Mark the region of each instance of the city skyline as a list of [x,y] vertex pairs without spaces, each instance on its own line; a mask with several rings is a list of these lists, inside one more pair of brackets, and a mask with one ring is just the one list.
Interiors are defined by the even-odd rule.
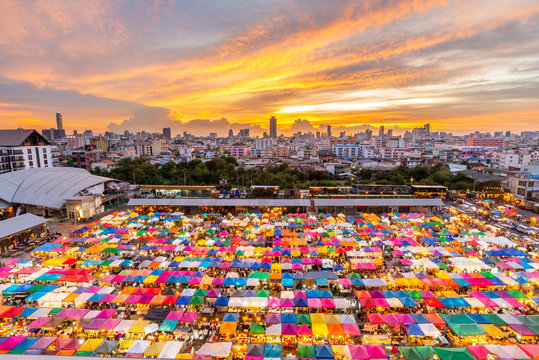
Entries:
[[55,127],[55,110],[61,109],[65,131],[88,129],[99,131],[156,131],[169,126],[174,134],[189,128],[193,133],[226,132],[230,129],[250,128],[253,136],[269,130],[269,117],[276,116],[280,133],[322,130],[330,123],[334,132],[368,126],[391,128],[413,128],[429,122],[435,130],[454,132],[539,130],[538,48],[539,4],[533,1],[504,2],[481,1],[462,4],[433,1],[340,2],[336,4],[323,2],[221,3],[183,3],[77,2],[48,1],[33,5],[8,1],[0,3],[0,49],[4,55],[0,60],[0,116],[3,128],[29,128],[46,129]]

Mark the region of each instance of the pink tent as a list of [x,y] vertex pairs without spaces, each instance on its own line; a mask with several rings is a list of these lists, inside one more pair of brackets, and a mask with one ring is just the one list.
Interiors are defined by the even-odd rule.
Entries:
[[51,319],[50,317],[42,317],[35,320],[27,326],[27,328],[32,329],[39,329]]
[[165,319],[166,320],[175,320],[179,321],[183,316],[183,311],[170,311]]
[[539,345],[537,344],[524,344],[520,345],[516,345],[518,346],[527,354],[532,358],[534,359],[538,359],[539,357]]
[[56,337],[41,337],[36,343],[31,346],[30,346],[29,350],[43,350],[49,347],[56,339]]
[[10,336],[7,340],[3,341],[0,345],[0,350],[10,350],[20,343],[21,342],[27,337],[23,336]]
[[106,319],[111,318],[115,314],[117,310],[113,309],[105,309],[100,312],[100,313],[96,315],[96,318],[101,318]]
[[348,323],[344,323],[342,324],[343,330],[347,335],[353,336],[357,336],[361,335],[360,330],[357,324]]
[[365,345],[367,351],[370,359],[387,359],[387,357],[381,345]]
[[101,327],[100,330],[113,330],[119,325],[122,320],[121,319],[117,319],[111,318],[105,321]]
[[490,352],[484,345],[468,345],[467,347],[474,356],[479,360],[486,360]]
[[83,328],[86,330],[100,330],[105,323],[108,319],[100,318],[95,318],[91,320],[86,327]]
[[348,345],[349,349],[352,359],[357,360],[369,359],[370,358],[369,354],[363,345]]
[[298,330],[297,327],[297,325],[293,323],[284,323],[283,322],[281,331],[282,335],[296,335]]
[[297,330],[297,334],[300,335],[313,335],[312,331],[307,325],[303,324]]
[[178,321],[188,323],[194,322],[198,314],[198,312],[186,312],[181,319],[181,320]]

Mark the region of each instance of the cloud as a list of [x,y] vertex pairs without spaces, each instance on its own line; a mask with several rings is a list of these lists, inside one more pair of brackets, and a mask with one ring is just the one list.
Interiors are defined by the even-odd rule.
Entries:
[[[61,107],[71,128],[91,126],[96,130],[131,126],[135,129],[158,130],[167,124],[175,129],[226,133],[231,128],[251,127],[253,133],[265,131],[270,114],[277,114],[283,132],[328,125],[349,127],[364,124],[378,124],[410,126],[429,121],[442,127],[456,126],[464,132],[470,127],[490,127],[489,115],[499,128],[515,126],[511,116],[525,112],[525,125],[537,130],[539,111],[537,54],[539,50],[539,4],[535,0],[452,2],[441,0],[326,1],[318,0],[277,1],[197,2],[68,1],[48,0],[37,4],[6,0],[0,3],[0,88],[0,115],[9,126],[25,123],[41,127],[53,126],[55,108]],[[472,119],[479,121],[473,124],[460,119]]]

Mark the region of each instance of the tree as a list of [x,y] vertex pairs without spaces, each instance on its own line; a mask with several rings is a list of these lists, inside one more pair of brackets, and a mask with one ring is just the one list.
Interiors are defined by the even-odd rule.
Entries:
[[372,170],[367,168],[362,168],[359,172],[359,177],[363,180],[370,180],[372,177]]

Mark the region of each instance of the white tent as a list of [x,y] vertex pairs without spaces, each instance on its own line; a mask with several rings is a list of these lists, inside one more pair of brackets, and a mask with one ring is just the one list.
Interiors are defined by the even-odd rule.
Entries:
[[196,355],[217,356],[228,356],[231,350],[232,342],[218,342],[214,343],[206,343],[195,353]]
[[159,354],[158,358],[167,359],[175,359],[177,355],[180,351],[183,345],[183,341],[166,341],[165,345]]
[[126,352],[126,354],[143,354],[146,349],[151,343],[151,341],[147,340],[135,340],[135,341],[129,348]]
[[436,327],[436,326],[430,323],[425,323],[427,324],[418,324],[418,325],[425,336],[436,338],[440,336],[441,334],[437,328]]

